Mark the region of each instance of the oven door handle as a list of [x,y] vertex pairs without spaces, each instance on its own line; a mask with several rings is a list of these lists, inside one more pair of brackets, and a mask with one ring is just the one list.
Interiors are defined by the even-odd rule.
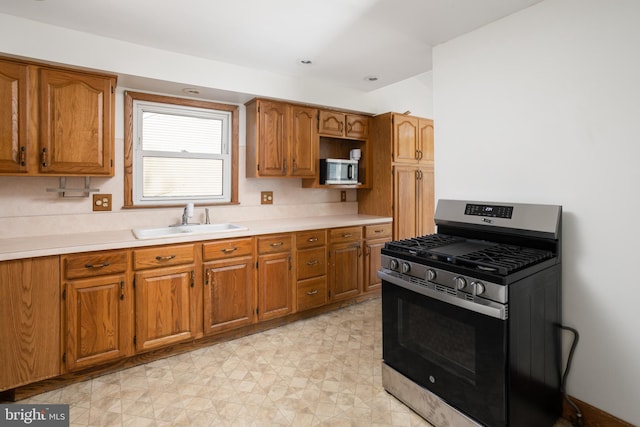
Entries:
[[379,278],[392,284],[434,299],[485,315],[502,320],[506,320],[508,316],[507,311],[507,306],[487,300],[477,301],[469,301],[446,293],[433,290],[423,285],[407,281],[401,278],[397,277],[382,269],[378,273]]

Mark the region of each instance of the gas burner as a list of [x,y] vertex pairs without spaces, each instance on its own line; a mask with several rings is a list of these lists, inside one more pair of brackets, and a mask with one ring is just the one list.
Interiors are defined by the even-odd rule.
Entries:
[[507,245],[497,245],[456,257],[454,263],[476,268],[483,271],[492,271],[502,275],[506,275],[523,268],[551,258],[555,255],[552,252],[530,248]]
[[434,234],[386,243],[387,244],[387,248],[419,257],[430,257],[428,251],[435,248],[452,244],[464,241],[464,239],[458,237],[442,234]]

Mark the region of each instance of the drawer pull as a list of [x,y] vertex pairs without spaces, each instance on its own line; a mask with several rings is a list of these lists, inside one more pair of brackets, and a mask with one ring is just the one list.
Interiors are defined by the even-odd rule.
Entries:
[[311,291],[308,291],[307,290],[306,295],[311,296],[317,294],[319,292],[318,289],[315,289]]
[[318,239],[317,237],[311,237],[306,240],[311,243],[311,242],[315,242],[319,240]]
[[167,256],[157,256],[154,258],[158,261],[166,261],[171,260],[177,257],[175,256],[177,255],[169,255]]
[[317,260],[311,260],[306,263],[309,266],[316,265],[320,262]]
[[85,268],[90,269],[96,269],[106,267],[110,265],[110,263],[109,262],[105,262],[101,264],[85,264]]
[[349,238],[353,236],[352,233],[346,233],[341,236],[344,238]]
[[282,242],[276,242],[270,243],[270,246],[273,247],[279,247],[284,245],[284,242],[280,241]]
[[237,247],[233,247],[231,248],[225,248],[221,249],[221,252],[226,253],[224,254],[232,253],[238,249]]
[[375,232],[373,233],[381,233],[385,231],[382,229],[378,229],[373,231]]

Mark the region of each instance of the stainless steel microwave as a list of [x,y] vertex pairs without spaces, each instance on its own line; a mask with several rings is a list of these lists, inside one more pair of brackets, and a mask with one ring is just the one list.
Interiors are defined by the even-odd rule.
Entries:
[[320,159],[320,184],[358,184],[358,160],[337,159],[329,158],[324,159]]

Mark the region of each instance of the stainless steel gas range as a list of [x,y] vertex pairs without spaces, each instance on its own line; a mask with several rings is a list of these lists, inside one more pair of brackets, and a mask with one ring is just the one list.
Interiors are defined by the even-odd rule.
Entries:
[[404,402],[436,426],[552,426],[560,415],[562,407],[560,330],[561,318],[561,206],[452,200],[439,200],[435,215],[437,234],[387,243],[382,251],[382,267],[378,275],[382,279],[383,347],[383,384],[386,390]]

